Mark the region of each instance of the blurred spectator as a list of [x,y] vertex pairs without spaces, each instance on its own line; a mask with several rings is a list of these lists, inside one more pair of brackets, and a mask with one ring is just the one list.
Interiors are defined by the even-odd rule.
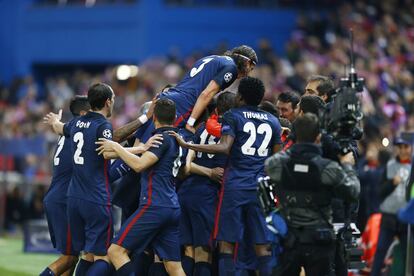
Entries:
[[412,151],[412,147],[410,142],[399,137],[395,139],[395,143],[397,153],[395,157],[388,162],[385,171],[384,181],[381,188],[380,195],[383,200],[381,201],[380,209],[382,216],[377,248],[373,264],[371,275],[376,276],[381,275],[381,271],[384,264],[384,260],[387,252],[394,239],[395,236],[397,236],[403,249],[404,254],[403,261],[405,260],[406,237],[407,233],[406,232],[407,226],[398,221],[397,217],[397,213],[399,209],[405,206],[406,202],[406,191],[410,174]]
[[33,195],[30,199],[28,213],[28,218],[31,219],[40,219],[42,218],[44,214],[43,205],[43,200],[46,191],[45,186],[41,185],[37,185],[34,190],[34,194]]
[[5,222],[5,229],[9,231],[14,231],[17,225],[22,223],[24,216],[24,206],[23,197],[19,187],[14,187],[12,191],[7,194],[6,199]]
[[365,154],[361,155],[361,157],[358,161],[357,166],[358,170],[357,170],[361,185],[361,189],[357,222],[357,225],[361,232],[363,232],[368,219],[373,214],[379,212],[379,208],[381,201],[379,194],[379,190],[383,180],[385,168],[389,158],[390,158],[390,153],[385,150],[381,150],[381,146],[371,141],[366,147]]

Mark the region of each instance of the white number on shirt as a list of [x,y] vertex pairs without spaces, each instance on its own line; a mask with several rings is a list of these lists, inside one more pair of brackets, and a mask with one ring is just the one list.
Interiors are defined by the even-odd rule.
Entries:
[[182,149],[183,148],[179,147],[179,154],[175,160],[174,159],[172,173],[175,178],[178,174],[179,170],[181,166],[181,158],[183,154]]
[[59,139],[58,143],[58,147],[55,154],[54,159],[54,165],[57,166],[58,166],[60,162],[60,158],[58,157],[63,148],[65,140],[65,136],[61,136]]
[[82,148],[84,144],[83,134],[82,132],[78,132],[74,135],[73,139],[76,144],[77,142],[77,147],[75,152],[74,155],[74,160],[75,164],[83,165],[84,163],[84,157],[82,157],[80,156],[82,152]]
[[201,71],[207,63],[208,63],[212,60],[214,59],[212,58],[208,58],[201,60],[204,62],[198,66],[200,67],[193,67],[190,72],[190,77],[193,77]]
[[[206,129],[205,129],[200,136],[200,144],[216,144],[215,140],[213,135],[209,135],[209,134]],[[197,158],[201,158],[203,154],[202,152],[197,152]],[[207,154],[208,158],[213,158],[215,154]]]
[[245,142],[241,148],[243,154],[253,156],[256,152],[256,148],[252,147],[256,140],[257,134],[264,134],[265,136],[260,146],[257,150],[257,154],[260,156],[267,156],[268,154],[268,148],[272,135],[272,130],[269,124],[265,123],[260,124],[256,131],[256,128],[253,122],[248,122],[243,126],[243,131],[250,134],[250,135],[246,142]]

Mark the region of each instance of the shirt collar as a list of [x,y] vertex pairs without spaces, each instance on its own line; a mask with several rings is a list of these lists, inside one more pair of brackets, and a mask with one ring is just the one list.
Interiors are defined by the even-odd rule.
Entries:
[[166,127],[162,127],[155,129],[152,133],[152,135],[160,133],[167,131],[173,131],[177,132],[178,130],[178,129],[172,126],[164,126]]

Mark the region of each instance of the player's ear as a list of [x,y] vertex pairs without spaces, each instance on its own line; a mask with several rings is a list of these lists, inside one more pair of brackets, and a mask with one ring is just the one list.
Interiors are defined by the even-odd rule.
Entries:
[[106,106],[110,107],[112,99],[110,98],[108,98],[105,103]]

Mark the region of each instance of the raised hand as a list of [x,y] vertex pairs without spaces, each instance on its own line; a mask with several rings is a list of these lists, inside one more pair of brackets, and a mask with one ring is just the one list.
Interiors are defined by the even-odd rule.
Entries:
[[153,98],[148,110],[146,114],[147,118],[150,119],[152,118],[154,111],[155,106],[157,102],[159,99],[158,100],[159,93],[157,93]]
[[45,124],[52,125],[57,122],[61,122],[60,121],[62,117],[62,110],[61,108],[57,114],[52,112],[48,113],[43,119],[43,121]]

